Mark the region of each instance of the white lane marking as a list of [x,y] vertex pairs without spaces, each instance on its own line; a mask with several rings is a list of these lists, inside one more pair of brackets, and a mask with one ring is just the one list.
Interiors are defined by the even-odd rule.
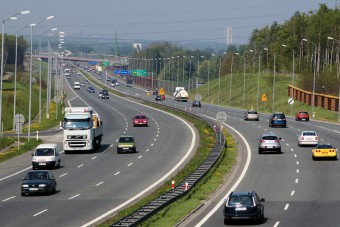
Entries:
[[298,155],[294,154],[294,157],[297,158],[297,156]]
[[1,201],[3,202],[7,201],[16,197],[17,196],[14,196],[7,198]]
[[299,165],[299,161],[296,161],[296,164]]
[[138,158],[138,159],[142,158],[142,156],[141,154]]
[[104,153],[108,150],[106,148],[102,153]]
[[156,137],[154,140],[155,141],[157,141]]
[[266,127],[265,129],[264,127],[264,131],[267,131]]
[[110,147],[113,147],[115,145],[111,144]]
[[77,167],[78,168],[79,168],[83,166],[85,164],[82,164]]
[[292,153],[294,150],[292,147],[291,149]]
[[39,215],[47,211],[49,209],[44,209],[46,210],[43,210],[33,215],[34,217]]
[[289,146],[288,142],[286,145]]
[[68,199],[70,200],[79,196],[81,195],[79,194],[77,194],[73,196],[69,198]]
[[298,169],[297,168],[296,173],[300,173],[300,170]]
[[273,227],[278,227],[280,223],[278,220]]
[[21,173],[32,168],[31,166],[29,167],[28,167],[24,169],[19,171],[7,176],[0,179],[0,181],[2,181],[6,179]]
[[290,195],[293,196],[294,196],[295,192],[294,190],[293,190]]
[[69,173],[65,173],[61,175],[58,177],[62,177],[68,174]]
[[[250,164],[251,158],[251,151],[250,146],[247,142],[247,141],[240,132],[239,132],[234,128],[224,123],[224,125],[238,134],[244,142],[246,146],[247,154],[247,159],[244,167],[241,174],[235,183],[225,195],[225,199],[232,191],[234,191],[236,188],[241,182],[245,176]],[[199,227],[203,225],[212,215],[216,213],[219,208],[220,210],[220,208],[224,202],[224,201],[222,198],[209,213],[201,219],[201,221],[195,225],[195,227]],[[211,117],[205,116],[206,117],[212,119]]]
[[96,156],[91,159],[93,160],[97,158],[97,157]]
[[94,186],[98,186],[104,183],[105,182],[101,182],[97,184]]
[[154,144],[151,144],[152,147]]
[[130,163],[127,165],[128,167],[132,165],[134,163]]
[[145,151],[148,152],[150,150],[148,149]]
[[[193,152],[195,144],[197,139],[195,133],[195,131],[192,126],[185,121],[179,117],[177,116],[161,110],[156,109],[151,107],[151,109],[153,109],[166,114],[170,115],[179,120],[189,128],[192,135],[192,138],[191,143],[189,148],[185,154],[182,158],[170,171],[165,174],[158,180],[148,187],[141,191],[136,195],[110,210],[85,224],[82,227],[92,226],[93,224],[117,211],[118,210],[134,201],[139,198],[169,177],[172,174],[184,163],[191,154]],[[247,148],[249,154],[250,152],[250,146],[248,144]],[[239,132],[238,134],[245,140],[243,137]],[[131,102],[132,101],[127,99],[123,98],[121,98],[127,100]],[[136,102],[132,102],[137,104],[139,104]],[[210,118],[214,120],[216,119],[212,118]]]
[[284,210],[288,210],[289,204],[286,204],[284,208]]
[[298,183],[299,179],[295,179],[295,183]]
[[121,172],[119,171],[114,174],[115,176],[119,174]]
[[156,137],[160,136],[158,135],[157,133]]

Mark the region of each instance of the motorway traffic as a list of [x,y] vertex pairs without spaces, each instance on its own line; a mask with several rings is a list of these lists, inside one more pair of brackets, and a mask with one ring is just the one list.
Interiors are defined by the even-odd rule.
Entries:
[[[0,184],[2,189],[0,195],[1,205],[6,207],[6,211],[0,214],[1,221],[8,226],[20,226],[24,225],[39,226],[82,226],[104,214],[110,215],[121,207],[129,204],[151,190],[156,186],[168,179],[179,167],[185,163],[193,152],[197,139],[194,131],[187,123],[175,116],[151,108],[129,100],[112,95],[110,99],[99,99],[96,94],[91,94],[82,87],[78,90],[73,90],[73,82],[85,79],[80,75],[73,73],[70,79],[65,80],[65,91],[67,95],[66,101],[73,107],[80,106],[91,106],[98,112],[104,125],[104,135],[101,142],[101,147],[92,153],[84,152],[79,154],[75,153],[65,155],[63,150],[60,155],[61,163],[60,168],[51,170],[57,182],[56,193],[48,196],[30,196],[20,197],[21,180],[32,167],[32,157],[30,153],[22,155],[0,164]],[[117,154],[116,141],[123,134],[129,134],[134,136],[137,142],[137,149],[136,153]],[[149,127],[133,127],[132,118],[137,114],[146,114],[149,119]],[[56,135],[44,138],[47,143],[57,143],[62,148],[62,131]]]
[[[104,134],[101,147],[96,152],[66,155],[61,151],[61,167],[52,171],[58,183],[56,193],[49,196],[34,196],[20,197],[20,181],[31,168],[31,154],[25,154],[0,164],[1,205],[7,208],[0,216],[3,223],[7,226],[32,225],[37,226],[88,226],[113,213],[118,209],[130,203],[147,191],[149,186],[156,185],[169,178],[169,173],[187,158],[197,140],[194,130],[181,120],[176,117],[111,94],[109,99],[100,99],[97,94],[101,89],[90,83],[75,91],[72,84],[76,81],[86,81],[81,74],[73,73],[70,79],[65,79],[67,100],[71,106],[92,106],[100,115],[104,124]],[[320,144],[331,144],[339,148],[338,138],[340,131],[338,124],[315,121],[297,121],[293,118],[287,117],[287,127],[269,128],[269,115],[260,114],[259,121],[246,121],[242,110],[221,107],[204,103],[201,108],[192,108],[192,102],[176,102],[168,96],[162,103],[214,119],[218,111],[225,111],[228,116],[225,125],[238,142],[239,156],[235,169],[217,194],[209,200],[193,215],[183,222],[180,226],[224,226],[223,215],[224,200],[231,191],[255,191],[265,199],[263,226],[325,226],[337,226],[339,221],[336,214],[340,211],[340,196],[336,189],[340,182],[337,174],[340,170],[338,161],[328,160],[313,161],[311,151],[313,147],[298,147],[298,138],[302,131],[316,131]],[[281,137],[281,153],[270,153],[258,154],[258,139],[262,133],[273,133]],[[116,141],[123,134],[133,135],[137,142],[137,153],[117,154]],[[145,94],[145,90],[134,86],[126,87],[121,80],[121,85],[113,88],[125,93],[155,102],[154,96]],[[132,117],[141,113],[148,117],[148,127],[133,127]],[[62,148],[62,132],[52,137],[45,138],[47,142],[59,144]],[[95,87],[95,93],[87,92],[87,86]],[[104,85],[107,81],[101,80]],[[242,226],[248,225],[247,221]]]

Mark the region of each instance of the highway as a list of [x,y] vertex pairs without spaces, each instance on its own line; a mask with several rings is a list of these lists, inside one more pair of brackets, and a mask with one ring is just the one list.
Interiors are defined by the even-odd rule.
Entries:
[[[73,106],[92,106],[99,114],[104,124],[104,135],[100,149],[93,153],[69,154],[61,153],[61,168],[52,171],[57,180],[57,193],[49,196],[20,196],[20,190],[21,180],[31,168],[31,162],[32,158],[30,152],[19,156],[0,164],[0,203],[3,211],[0,215],[1,223],[5,226],[75,226],[90,225],[91,221],[98,221],[97,218],[112,214],[120,208],[130,204],[142,196],[151,192],[154,187],[169,179],[171,175],[189,160],[198,141],[194,129],[187,123],[175,116],[144,106],[132,101],[112,95],[109,99],[103,100],[98,98],[98,87],[95,94],[91,94],[86,91],[87,87],[83,87],[78,91],[73,91],[72,85],[75,80],[83,80],[80,75],[74,73],[71,80],[65,80],[64,88],[67,95],[66,99]],[[137,143],[137,153],[129,154],[117,154],[115,143],[121,134],[129,134],[135,136]],[[143,113],[149,117],[149,127],[132,127],[132,119],[134,114]],[[46,142],[58,143],[62,147],[62,132],[54,136],[47,138]]]
[[[231,108],[220,107],[215,105],[203,104],[201,109],[191,107],[191,102],[186,103],[176,102],[169,96],[164,104],[178,107],[211,118],[215,119],[217,111],[225,111],[229,117],[224,125],[235,138],[238,143],[240,160],[239,158],[236,169],[218,193],[209,200],[193,215],[179,226],[223,226],[223,201],[231,191],[255,191],[262,197],[266,199],[265,206],[265,219],[261,226],[292,226],[339,226],[340,219],[337,215],[340,211],[340,196],[338,189],[340,182],[338,175],[340,171],[339,161],[327,160],[313,161],[311,151],[313,147],[298,147],[297,142],[297,137],[303,130],[313,130],[318,133],[320,144],[329,143],[339,148],[340,125],[336,123],[330,123],[312,120],[308,122],[297,122],[290,116],[287,120],[287,128],[270,128],[268,123],[269,115],[265,114],[260,115],[260,121],[244,121],[243,117],[244,111]],[[282,154],[271,153],[259,155],[257,147],[259,135],[272,132],[282,137]],[[152,100],[152,96],[146,96],[136,89],[130,93],[135,93],[144,98]],[[241,226],[253,226],[250,221],[241,221]],[[233,222],[230,226],[239,226],[240,222]]]

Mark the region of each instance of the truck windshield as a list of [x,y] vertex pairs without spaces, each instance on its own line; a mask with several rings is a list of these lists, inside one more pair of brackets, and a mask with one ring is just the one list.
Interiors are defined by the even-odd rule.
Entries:
[[65,117],[64,122],[64,129],[71,129],[69,130],[76,129],[88,129],[92,127],[92,121],[89,120],[91,119],[66,119]]

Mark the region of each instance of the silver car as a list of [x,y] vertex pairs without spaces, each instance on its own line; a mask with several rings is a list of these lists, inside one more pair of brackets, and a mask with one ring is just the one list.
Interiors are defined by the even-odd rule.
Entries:
[[257,112],[258,111],[253,110],[249,110],[245,112],[244,116],[244,120],[252,120],[259,121],[259,116]]
[[258,140],[258,153],[262,155],[263,151],[276,151],[277,153],[281,153],[281,143],[280,145],[281,138],[275,134],[271,133],[266,133],[268,134],[262,134],[260,138]]

